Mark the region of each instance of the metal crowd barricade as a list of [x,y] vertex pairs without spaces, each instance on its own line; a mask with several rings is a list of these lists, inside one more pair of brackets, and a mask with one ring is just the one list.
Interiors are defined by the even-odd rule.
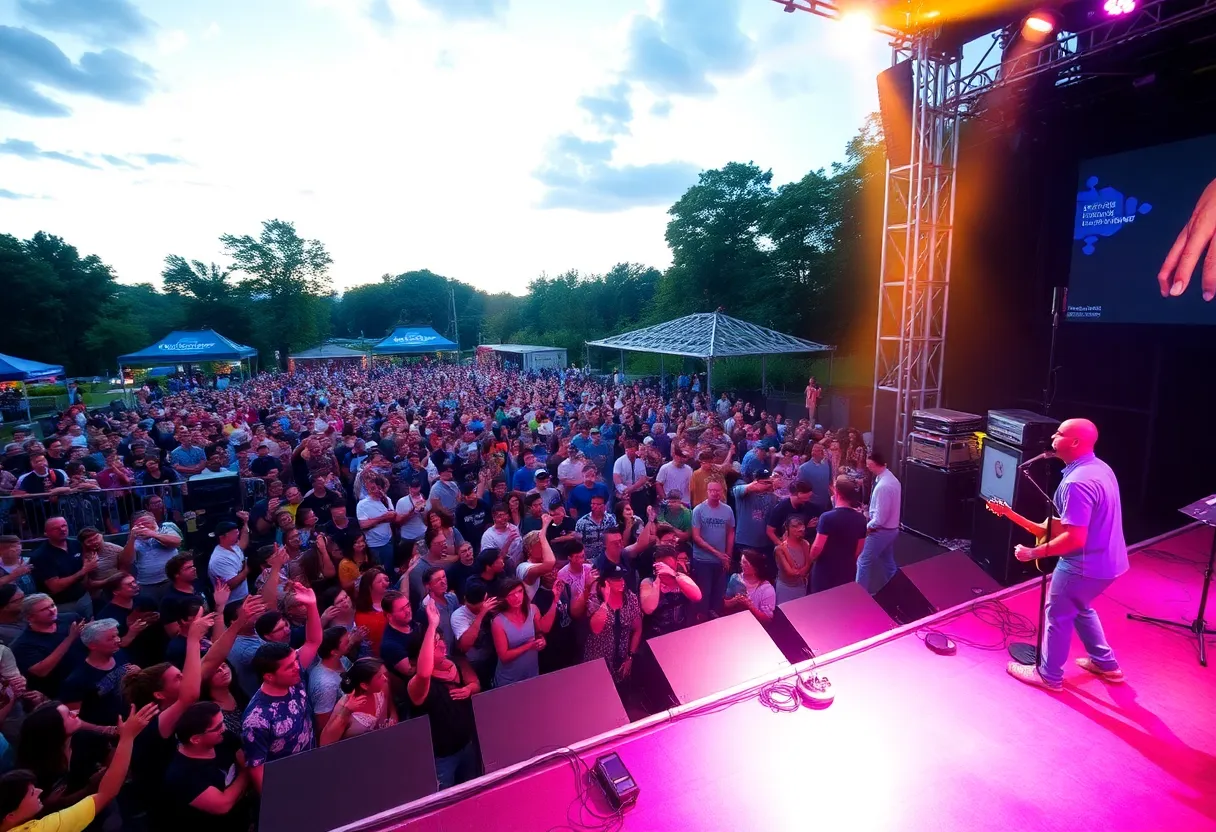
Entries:
[[73,537],[86,527],[95,527],[107,535],[122,534],[129,530],[131,517],[137,512],[144,509],[148,498],[156,496],[162,499],[167,517],[180,522],[185,510],[185,502],[188,486],[181,482],[110,489],[81,490],[57,496],[36,495],[0,498],[0,534],[15,534],[24,541],[39,541],[44,539],[45,522],[54,516],[67,519],[69,536]]
[[[68,520],[69,536],[74,537],[81,529],[89,527],[97,528],[107,535],[118,535],[128,531],[132,514],[146,508],[147,498],[155,496],[162,498],[166,515],[184,528],[185,515],[191,510],[188,481],[112,489],[83,490],[57,496],[0,497],[0,534],[15,534],[24,541],[36,542],[45,539],[44,529],[47,519],[60,516]],[[242,478],[240,482],[240,505],[233,507],[248,510],[258,501],[267,497],[267,482],[260,478]]]

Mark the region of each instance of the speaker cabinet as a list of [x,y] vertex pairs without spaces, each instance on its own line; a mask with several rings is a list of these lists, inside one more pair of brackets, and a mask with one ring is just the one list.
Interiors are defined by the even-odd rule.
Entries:
[[[429,718],[421,717],[269,763],[265,767],[259,827],[264,830],[292,830],[296,832],[326,832],[435,793],[438,789]],[[337,795],[359,796],[355,799],[340,799]]]
[[634,665],[652,710],[660,710],[700,699],[770,673],[789,664],[764,628],[750,612],[739,612],[645,641]]
[[860,584],[853,582],[782,603],[776,609],[770,631],[774,641],[791,664],[860,642],[894,628],[895,622]]
[[900,568],[892,579],[873,598],[901,626],[955,606],[978,599],[999,589],[997,582],[983,571],[962,552],[952,551]]
[[902,481],[903,504],[901,515],[901,526],[933,540],[965,539],[971,537],[972,515],[971,507],[977,493],[978,471],[975,467],[956,469],[942,469],[911,459],[905,462]]
[[[488,773],[525,761],[545,751],[568,746],[628,724],[629,720],[605,661],[598,659],[475,695],[472,702],[484,770]],[[537,718],[521,722],[521,714],[535,713]],[[578,707],[569,707],[569,703],[578,703]]]

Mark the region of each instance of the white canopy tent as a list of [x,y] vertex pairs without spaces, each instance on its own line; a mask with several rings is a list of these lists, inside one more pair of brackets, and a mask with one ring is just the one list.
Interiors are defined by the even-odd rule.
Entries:
[[762,357],[762,385],[766,387],[766,356],[776,354],[833,352],[837,347],[803,339],[732,317],[719,311],[711,313],[699,313],[603,339],[586,342],[590,346],[627,351],[645,352],[698,358],[707,361],[707,398],[712,399],[712,368],[714,359],[719,358],[758,355]]

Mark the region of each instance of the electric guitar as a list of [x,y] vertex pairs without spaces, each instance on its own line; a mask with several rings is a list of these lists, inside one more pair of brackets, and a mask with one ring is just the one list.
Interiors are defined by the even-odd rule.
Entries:
[[[985,499],[986,508],[995,515],[1009,519],[1015,524],[1032,535],[1035,539],[1035,546],[1043,546],[1047,541],[1046,535],[1040,533],[1038,525],[1014,511],[1009,505],[1002,500],[995,498]],[[1033,559],[1033,564],[1040,573],[1047,574],[1053,571],[1058,558],[1053,556]]]

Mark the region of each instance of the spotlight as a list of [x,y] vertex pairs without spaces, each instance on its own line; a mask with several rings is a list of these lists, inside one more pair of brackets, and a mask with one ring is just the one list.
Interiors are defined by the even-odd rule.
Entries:
[[1135,0],[1105,0],[1102,8],[1107,15],[1113,17],[1128,14],[1135,10],[1137,4]]
[[1057,28],[1057,19],[1052,12],[1044,10],[1037,10],[1027,17],[1023,24],[1022,31],[1022,37],[1027,41],[1035,43],[1044,42]]
[[793,2],[787,2],[784,7],[783,11],[787,13],[793,13],[797,11],[797,10]]

